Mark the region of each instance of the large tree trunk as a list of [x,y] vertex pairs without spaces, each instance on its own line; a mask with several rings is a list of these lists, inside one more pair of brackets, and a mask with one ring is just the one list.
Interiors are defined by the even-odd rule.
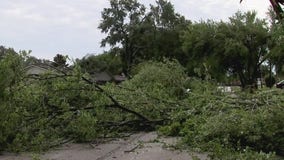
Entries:
[[241,82],[241,87],[243,90],[246,86],[246,81],[245,77],[242,72],[239,72],[238,74],[240,82]]

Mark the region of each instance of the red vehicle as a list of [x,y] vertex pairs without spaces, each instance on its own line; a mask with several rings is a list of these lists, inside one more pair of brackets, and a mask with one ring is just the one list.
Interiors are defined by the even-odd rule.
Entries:
[[276,84],[276,88],[284,89],[284,80],[281,81],[277,83]]

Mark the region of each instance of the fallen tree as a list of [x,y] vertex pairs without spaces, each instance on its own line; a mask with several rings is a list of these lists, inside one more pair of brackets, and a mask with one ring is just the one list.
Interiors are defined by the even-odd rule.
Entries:
[[[22,77],[20,81],[10,89],[8,93],[9,97],[8,104],[11,108],[11,112],[7,113],[16,116],[15,123],[9,125],[13,128],[13,132],[9,133],[3,141],[2,147],[12,151],[35,150],[44,150],[70,140],[82,142],[87,141],[91,141],[99,137],[106,137],[113,134],[130,131],[153,130],[158,125],[167,123],[169,113],[174,110],[172,106],[174,101],[181,95],[176,93],[182,86],[182,82],[185,75],[182,68],[175,62],[165,61],[167,62],[150,62],[144,65],[133,79],[119,85],[110,83],[104,85],[100,85],[93,81],[90,75],[82,73],[78,65],[71,68],[61,68],[50,66],[51,70],[43,74],[36,75],[32,74]],[[153,76],[159,82],[155,83],[151,79],[144,81],[145,74],[154,70],[160,69],[160,73]],[[172,70],[175,69],[178,75],[175,77],[170,77]],[[177,82],[172,84],[173,79]],[[180,77],[179,82],[176,77]]]

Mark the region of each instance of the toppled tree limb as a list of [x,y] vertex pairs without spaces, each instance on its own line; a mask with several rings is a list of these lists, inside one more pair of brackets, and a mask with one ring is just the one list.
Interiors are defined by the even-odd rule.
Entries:
[[138,144],[129,150],[126,150],[123,152],[128,153],[133,152],[139,147],[141,147],[141,144],[140,143]]
[[[146,97],[154,100],[160,102],[172,105],[175,105],[186,106],[186,104],[183,104],[177,101],[171,101],[159,98],[149,94],[150,93],[142,92]],[[123,89],[127,91],[136,92],[137,94],[137,91],[133,89],[128,88],[120,86],[118,86],[118,88]]]
[[60,78],[64,78],[66,80],[65,78],[67,77],[71,77],[73,75],[67,75],[53,74],[49,74],[49,77],[44,77],[38,74],[31,74],[27,75],[27,76],[22,79],[24,79],[29,78],[27,79],[42,80],[50,80]]
[[[140,119],[146,122],[150,121],[148,118],[137,112],[129,109],[120,104],[113,96],[108,93],[101,87],[99,85],[83,76],[82,75],[81,79],[91,85],[94,85],[97,90],[97,91],[102,93],[107,97],[110,99],[113,104],[109,105],[106,105],[106,107],[109,107],[121,109],[121,110],[132,114],[136,116]],[[32,74],[26,78],[30,78],[40,80],[45,80],[59,78],[64,78],[73,75],[68,75],[66,71],[71,70],[69,67],[64,67],[64,70],[57,67],[55,67],[51,65],[47,65],[48,67],[53,69],[60,73],[58,76],[57,74],[50,76],[52,77],[40,77],[40,76],[36,74],[34,75]],[[43,68],[44,68],[39,65],[37,66]],[[87,109],[91,109],[90,107],[88,108],[84,108]]]
[[100,87],[100,86],[93,82],[82,76],[82,79],[86,82],[90,84],[95,86],[96,89],[98,89],[98,91],[102,93],[106,96],[111,100],[113,104],[107,106],[110,107],[117,108],[129,113],[133,114],[142,120],[146,122],[149,122],[150,120],[141,114],[135,111],[129,109],[123,106],[116,100],[115,99],[115,98],[103,90],[104,89]]
[[131,127],[133,130],[135,127],[136,131],[146,130],[144,129],[150,129],[150,130],[154,129],[154,126],[159,125],[161,125],[165,123],[168,119],[155,120],[151,121],[145,121],[138,119],[133,119],[135,120],[131,120],[119,122],[103,122],[99,124],[105,127],[115,127],[113,128],[120,127],[125,127],[123,126]]
[[48,147],[52,148],[60,146],[64,144],[66,144],[70,142],[74,141],[74,138],[68,138],[70,139],[65,139],[51,145]]
[[[113,128],[120,127],[130,127],[135,128],[140,130],[152,128],[157,125],[164,123],[165,119],[161,120],[155,120],[153,121],[141,113],[132,109],[125,104],[117,100],[113,95],[107,91],[101,86],[94,81],[80,74],[79,78],[87,84],[93,90],[100,93],[112,102],[101,105],[105,108],[112,108],[121,110],[123,112],[131,114],[136,117],[136,119],[127,121],[109,123],[100,121],[103,127],[109,127]],[[52,104],[52,102],[49,102],[49,98],[46,94],[43,101],[44,105],[48,107],[47,115],[49,119],[46,123],[52,123],[53,120],[67,112],[72,112],[72,115],[77,115],[80,111],[87,110],[91,110],[96,108],[98,106],[89,105],[88,101],[82,105],[79,105],[82,107],[77,106],[77,103],[69,102],[70,108],[62,108],[56,104]],[[68,67],[65,67],[65,70],[56,68],[57,67],[48,66],[60,74],[47,74],[46,76],[34,75],[30,75],[25,77],[37,80],[42,81],[59,78],[64,79],[68,77],[76,76],[72,74],[68,74]],[[88,90],[89,88],[82,87],[84,88],[61,88],[53,90],[52,92],[59,92],[63,90],[76,90],[80,91],[85,89]],[[153,99],[160,102],[164,102],[167,100],[159,99],[154,97],[150,97]],[[35,121],[35,123],[38,117],[31,117],[29,121]],[[146,93],[140,93],[142,94],[146,94],[147,98],[151,96]],[[169,104],[175,104],[172,102],[166,102]]]

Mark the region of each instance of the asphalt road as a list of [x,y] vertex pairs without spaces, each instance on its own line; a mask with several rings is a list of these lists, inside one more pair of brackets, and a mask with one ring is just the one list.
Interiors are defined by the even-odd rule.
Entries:
[[208,159],[206,154],[202,154],[185,151],[175,150],[173,146],[177,143],[178,139],[176,138],[171,138],[159,137],[155,132],[145,133],[144,132],[131,135],[126,138],[115,139],[108,141],[98,143],[80,144],[73,144],[75,143],[66,144],[58,148],[42,154],[38,155],[26,153],[18,155],[6,153],[0,156],[0,160],[32,160],[37,158],[41,160],[195,160],[197,159],[204,160]]

